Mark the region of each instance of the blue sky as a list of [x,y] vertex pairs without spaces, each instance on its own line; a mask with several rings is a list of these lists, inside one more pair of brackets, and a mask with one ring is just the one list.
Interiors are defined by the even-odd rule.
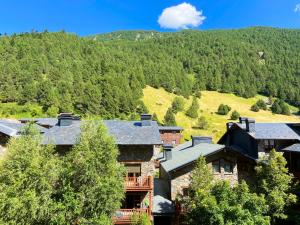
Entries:
[[[0,0],[0,33],[17,33],[35,30],[42,31],[46,29],[52,31],[64,30],[82,35],[87,35],[107,32],[119,30],[135,30],[139,29],[148,30],[170,31],[174,28],[190,27],[196,29],[239,28],[251,26],[267,26],[293,28],[300,28],[300,4],[299,10],[295,12],[296,5],[300,3],[300,0],[193,0],[189,1],[161,0]],[[187,13],[194,10],[194,14],[198,14],[200,20],[190,24],[188,24],[192,18],[188,17],[187,24],[179,25],[173,24],[170,29],[170,23],[174,22],[173,17],[178,14],[172,14],[172,9],[177,9],[176,13],[180,13],[181,8],[175,7],[186,2]],[[168,23],[163,27],[157,22],[164,9],[175,6],[168,11],[172,15],[165,15],[164,23]]]

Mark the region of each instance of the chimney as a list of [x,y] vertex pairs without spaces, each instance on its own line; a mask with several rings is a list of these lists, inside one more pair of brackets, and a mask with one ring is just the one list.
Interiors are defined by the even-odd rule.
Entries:
[[152,120],[152,115],[150,114],[141,114],[141,122],[142,126],[151,126]]
[[202,143],[207,143],[211,144],[212,142],[212,137],[202,136],[191,136],[192,140],[192,146],[195,146]]
[[72,124],[73,120],[78,120],[81,118],[77,116],[75,116],[71,113],[60,113],[58,116],[58,125],[61,126],[70,126]]
[[247,118],[245,117],[239,117],[239,123],[244,124],[245,123]]
[[165,144],[167,145],[163,145],[163,149],[164,155],[165,160],[167,161],[172,159],[172,152],[173,146],[171,145]]
[[246,131],[249,132],[255,132],[255,120],[253,119],[247,118],[246,121]]

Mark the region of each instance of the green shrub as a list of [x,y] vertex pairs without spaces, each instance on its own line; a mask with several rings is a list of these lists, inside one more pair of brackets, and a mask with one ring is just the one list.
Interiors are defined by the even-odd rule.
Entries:
[[135,225],[151,225],[151,222],[148,215],[145,213],[140,214],[138,213],[134,213],[131,218],[132,223],[130,224]]
[[231,120],[237,120],[240,116],[240,115],[235,109],[231,114]]
[[205,117],[203,116],[202,116],[198,119],[197,123],[197,127],[200,129],[201,129],[205,130],[208,129],[209,124],[208,123]]
[[220,104],[218,108],[218,112],[216,112],[220,115],[226,115],[230,112],[231,108],[230,106],[224,104]]
[[266,105],[265,101],[264,101],[261,99],[259,99],[256,103],[256,105],[260,108],[258,109],[266,110],[267,109],[267,105]]
[[255,104],[251,106],[251,111],[255,112],[259,112],[260,109],[257,104]]
[[291,114],[289,107],[283,100],[277,99],[276,99],[271,107],[271,111],[276,114],[280,114],[289,115]]

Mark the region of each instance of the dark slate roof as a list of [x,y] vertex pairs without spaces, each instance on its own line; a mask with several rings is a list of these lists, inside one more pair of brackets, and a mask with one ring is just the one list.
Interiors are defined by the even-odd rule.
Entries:
[[296,143],[283,149],[282,150],[282,151],[295,152],[299,152],[300,154],[300,143]]
[[171,200],[167,199],[170,194],[169,186],[168,181],[161,179],[155,178],[154,181],[154,189],[153,208],[153,213],[156,214],[171,214],[175,212],[175,209],[173,204]]
[[[142,126],[140,121],[127,121],[111,120],[107,120],[103,122],[107,128],[109,133],[115,138],[116,144],[121,145],[152,145],[161,144],[161,141],[157,123],[154,121],[152,121],[151,126]],[[56,125],[48,129],[44,136],[43,144],[66,145],[73,145],[77,142],[80,135],[80,126],[83,121],[79,121],[74,120],[70,126],[62,126]]]
[[[26,125],[21,123],[8,120],[0,120],[0,132],[9,136],[16,136],[20,134],[21,130],[21,129]],[[36,128],[42,133],[43,133],[48,130],[38,125],[36,125]]]
[[64,145],[72,145],[76,144],[80,136],[80,121],[73,121],[73,123],[69,126],[60,126],[56,125],[50,128],[44,133],[43,137],[42,144]]
[[171,171],[189,164],[197,160],[201,155],[203,156],[207,156],[217,152],[223,149],[226,146],[217,144],[202,143],[192,146],[191,141],[187,144],[178,145],[177,148],[172,150],[172,158],[169,160],[161,162],[161,165],[167,173]]
[[56,118],[23,118],[19,120],[22,122],[30,122],[34,121],[36,123],[42,126],[51,126],[51,127],[56,125],[58,123],[58,119]]
[[162,131],[182,131],[183,129],[183,127],[177,126],[159,126],[159,130]]
[[[258,139],[279,139],[284,140],[282,139],[291,140],[300,140],[300,136],[291,128],[289,124],[283,123],[255,123],[255,132],[248,132],[253,138]],[[236,123],[237,125],[243,129],[245,129],[245,123],[241,124],[242,123]]]
[[157,123],[156,121],[152,121],[150,126],[142,126],[140,121],[127,121],[109,120],[105,120],[104,123],[108,129],[108,131],[111,135],[115,137],[116,143],[120,145],[157,145],[161,144],[161,140],[159,132]]

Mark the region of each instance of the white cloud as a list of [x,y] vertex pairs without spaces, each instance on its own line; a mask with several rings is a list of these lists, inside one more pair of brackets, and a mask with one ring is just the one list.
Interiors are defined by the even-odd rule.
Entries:
[[295,7],[294,12],[300,12],[300,4],[297,4]]
[[169,7],[164,9],[162,13],[159,17],[158,22],[162,28],[175,29],[186,29],[192,27],[196,27],[202,24],[206,17],[202,15],[202,11],[197,11],[197,10],[193,5],[184,2],[178,5]]

